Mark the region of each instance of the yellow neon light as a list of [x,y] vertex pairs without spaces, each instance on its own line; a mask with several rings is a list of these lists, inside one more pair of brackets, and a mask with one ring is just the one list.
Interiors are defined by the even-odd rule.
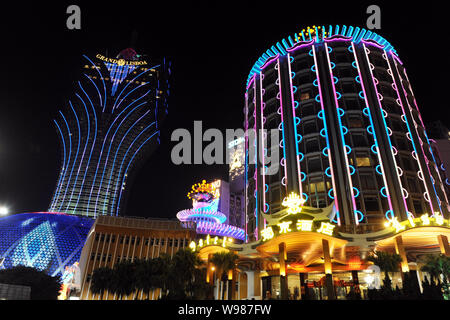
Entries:
[[435,217],[435,222],[439,225],[443,225],[444,223],[444,218],[439,212],[435,212],[434,219]]
[[312,231],[312,228],[313,224],[312,220],[297,220],[296,226],[298,231]]
[[276,225],[278,225],[280,229],[279,233],[281,233],[279,234],[284,233],[291,232],[291,229],[289,227],[292,222],[293,221],[284,221],[286,222],[282,222]]
[[264,241],[272,239],[274,237],[274,233],[272,227],[266,227],[265,229],[261,230],[261,235],[263,238],[262,240]]
[[317,232],[325,234],[331,236],[335,227],[336,226],[332,224],[327,222],[321,222],[321,226],[317,231]]
[[422,224],[425,225],[430,225],[430,220],[428,214],[428,213],[421,216],[420,217],[421,221],[422,219]]
[[397,218],[398,217],[394,217],[391,221],[385,223],[386,228],[387,227],[391,226],[395,228],[396,230],[396,232],[398,232],[405,229],[405,226],[400,223]]
[[301,198],[300,197],[299,195],[293,192],[291,192],[288,196],[283,199],[282,205],[288,208],[287,212],[290,214],[295,214],[301,212],[302,208],[300,207],[304,204],[305,200]]

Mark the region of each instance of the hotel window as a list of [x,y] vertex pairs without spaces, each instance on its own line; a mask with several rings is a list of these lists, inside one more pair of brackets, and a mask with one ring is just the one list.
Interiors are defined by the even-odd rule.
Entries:
[[415,179],[413,178],[408,177],[407,180],[410,192],[417,193],[421,192],[420,191],[418,187]]
[[276,203],[280,202],[280,189],[278,188],[273,188],[271,192],[271,201],[272,203]]
[[360,105],[357,99],[355,98],[344,97],[344,103],[347,110],[361,110]]
[[419,200],[413,200],[413,204],[416,216],[417,214],[421,214],[425,213],[423,211],[422,202]]
[[300,95],[300,101],[302,101],[307,100],[311,98],[310,92],[302,92]]
[[349,129],[350,128],[363,128],[363,120],[359,117],[349,117],[348,122]]
[[356,159],[356,166],[359,167],[370,167],[371,165],[371,159],[369,157],[365,157],[357,156]]
[[315,172],[322,171],[321,162],[320,158],[310,158],[312,159],[308,159],[308,170],[311,174],[311,172]]
[[311,182],[307,187],[307,192],[308,190],[310,194],[313,194],[317,192],[317,193],[321,193],[325,192],[325,185],[323,181],[319,181],[321,182]]
[[173,239],[169,239],[168,242],[168,246],[171,247],[173,246]]
[[351,82],[344,82],[341,84],[341,88],[342,92],[340,93],[354,93],[356,91],[355,88],[354,84]]
[[376,185],[374,176],[370,174],[360,174],[360,178],[362,190],[376,190]]
[[413,169],[410,159],[407,157],[401,157],[401,161],[403,165],[403,169],[408,171],[412,171]]
[[366,138],[364,134],[355,134],[355,133],[350,136],[352,136],[353,144],[354,147],[364,147],[368,146],[368,143]]
[[378,199],[374,197],[366,197],[364,200],[365,207],[366,211],[371,212],[376,212],[380,211],[379,202],[378,204]]
[[303,128],[303,133],[304,135],[308,134],[315,133],[319,130],[317,130],[317,125],[315,120],[311,121],[308,121],[304,123]]
[[305,144],[306,152],[307,153],[316,152],[320,151],[319,140],[317,139],[308,139]]
[[160,244],[162,246],[164,246],[165,242],[165,239],[161,239]]
[[312,115],[316,115],[315,109],[313,104],[309,103],[302,106],[300,107],[301,117],[304,117]]

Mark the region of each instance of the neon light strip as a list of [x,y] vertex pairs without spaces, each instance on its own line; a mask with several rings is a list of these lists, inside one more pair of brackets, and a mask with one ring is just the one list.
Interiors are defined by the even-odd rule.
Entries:
[[[248,199],[248,161],[249,163],[248,156],[248,150],[249,148],[248,141],[248,94],[246,91],[245,96],[245,105],[246,109],[245,116],[245,165],[245,199]],[[248,214],[247,205],[245,205],[245,243],[249,242],[248,241]]]
[[392,204],[392,200],[390,196],[390,192],[388,186],[384,169],[384,165],[382,161],[381,154],[379,149],[379,145],[377,139],[374,128],[374,125],[370,110],[370,106],[368,101],[366,91],[362,79],[361,71],[358,59],[356,55],[356,48],[352,42],[352,47],[353,53],[357,68],[361,87],[364,94],[364,98],[366,107],[368,111],[368,117],[373,130],[372,136],[376,147],[378,161],[380,165],[381,170],[381,174],[386,192],[387,196],[388,203],[389,209],[392,213],[394,212]]
[[[260,114],[261,118],[260,120],[261,124],[260,135],[261,140],[262,160],[262,171],[263,169],[262,177],[263,193],[262,191],[263,205],[263,212],[265,212],[266,201],[266,197],[265,178],[266,171],[265,166],[265,144],[264,142],[268,140],[264,138],[263,132],[264,130],[264,122],[263,120],[264,116],[263,107],[264,103],[263,94],[262,82],[263,76],[261,71],[259,81],[261,95],[260,93]],[[264,229],[266,226],[266,221],[264,218]],[[278,59],[278,54],[277,57]]]
[[292,78],[291,61],[291,57],[289,53],[287,55],[288,66],[289,80],[289,81],[291,97],[292,110],[293,116],[293,121],[295,137],[296,154],[297,164],[297,168],[299,180],[299,189],[300,197],[303,198],[302,180],[301,177],[301,169],[299,155],[299,151],[297,139],[298,137],[296,120],[296,115],[294,97]]
[[326,122],[324,105],[323,102],[323,98],[320,83],[320,77],[318,71],[318,67],[315,46],[312,46],[316,76],[318,84],[318,89],[320,98],[321,110],[323,114],[323,124],[326,131],[326,140],[328,151],[328,160],[331,173],[331,177],[332,181],[334,198],[334,202],[336,210],[337,222],[340,227],[341,224],[339,209],[339,205],[336,194],[336,187],[335,178],[332,159],[330,154],[331,152]]
[[[428,145],[430,146],[430,152],[433,158],[434,163],[436,166],[436,161],[432,150],[430,142],[426,133],[424,124],[418,107],[413,93],[412,88],[410,88],[413,98],[415,107],[418,112],[419,119],[423,128],[425,137],[426,137]],[[441,214],[443,214],[442,208],[439,199],[435,186],[434,179],[432,181],[433,187],[437,200]],[[430,176],[431,178],[432,176],[429,166],[427,164],[427,168]],[[430,206],[432,206],[432,204],[430,194],[427,189],[427,192],[430,199]],[[406,91],[402,83],[402,88],[404,92],[405,96],[407,96],[407,95]],[[443,192],[443,193],[448,205],[448,200],[446,194],[446,192]],[[406,78],[409,84],[409,79],[406,73],[405,69],[404,72]],[[440,180],[440,181],[442,185],[442,181],[439,172],[438,171],[437,174]],[[398,70],[398,68],[396,62],[395,63],[396,69],[398,74],[400,74]],[[433,207],[431,207],[432,211],[432,216],[434,216],[434,211]],[[426,155],[425,154],[422,146],[420,146],[422,150],[422,154]],[[417,136],[420,137],[417,131],[417,128],[415,128]],[[407,101],[409,108],[409,102]],[[423,175],[424,179],[426,178]],[[411,136],[411,140],[412,142],[412,138]]]
[[[111,124],[105,136],[104,137],[96,169],[92,183],[90,194],[88,201],[88,209],[91,200],[92,194],[95,184],[95,182],[100,164],[101,164],[102,156],[106,141],[107,141],[108,135],[115,123],[124,112],[133,104],[138,101],[142,98],[146,96],[150,91],[150,90],[142,96],[136,100],[131,102],[128,106],[123,109]],[[97,213],[97,206],[95,206],[94,217],[96,217]],[[99,186],[99,193],[101,188],[101,187],[101,183]],[[106,162],[105,165],[106,167]]]
[[[97,194],[95,205],[95,207],[97,207],[99,198],[101,193],[101,188],[103,184],[103,180],[105,173],[107,166],[108,168],[108,163],[109,157],[113,143],[114,140],[119,129],[126,119],[139,107],[147,103],[145,100],[144,102],[138,105],[131,110],[121,121],[116,128],[116,129],[110,141],[110,142],[105,162],[102,173],[102,176],[100,181],[99,190]],[[105,192],[105,194],[104,201],[107,202],[108,196]],[[104,210],[103,213],[105,213]]]
[[285,186],[286,194],[288,193],[287,190],[288,181],[287,174],[287,163],[285,147],[285,131],[284,127],[283,110],[283,104],[281,88],[281,76],[280,72],[281,64],[279,58],[277,63],[278,65],[278,72],[279,86],[278,84],[279,89],[279,93],[280,97],[279,102],[280,100],[281,117],[283,146],[283,154],[285,161],[284,165],[285,181]]
[[[75,95],[80,99],[84,106],[87,116],[88,126],[87,124],[88,132],[87,137],[83,151],[82,156],[80,160],[78,169],[76,175],[75,181],[74,182],[69,200],[69,203],[67,208],[69,207],[72,201],[74,191],[77,184],[78,179],[79,175],[83,162],[85,154],[88,144],[90,136],[90,119],[88,111],[85,103],[81,97],[76,93]],[[76,206],[72,209],[72,213],[75,213]],[[88,161],[87,166],[90,165]],[[79,200],[78,198],[77,202],[77,204]],[[81,193],[81,188],[80,191]]]
[[253,82],[254,96],[253,101],[254,107],[254,111],[253,115],[255,119],[254,124],[255,135],[254,133],[255,141],[254,140],[255,149],[255,171],[254,175],[255,185],[255,213],[254,213],[256,220],[256,227],[254,232],[255,238],[257,241],[259,237],[258,230],[258,218],[259,214],[258,207],[258,163],[257,155],[259,150],[259,148],[257,148],[257,131],[256,110],[256,81]]
[[97,92],[98,92],[100,106],[102,104],[102,100],[100,92],[96,84],[95,83],[88,75],[84,74],[83,74],[94,86]]
[[[112,110],[114,111],[119,106],[116,106],[116,104],[119,98],[127,87],[132,83],[139,77],[153,69],[154,69],[160,66],[161,65],[157,65],[152,67],[144,71],[128,82],[126,86],[124,87],[115,100]],[[119,104],[123,101],[124,97]]]
[[[150,111],[151,110],[147,110],[142,116],[133,123],[123,136],[116,150],[113,162],[111,163],[113,164],[111,170],[109,178],[107,187],[106,194],[108,194],[111,183],[113,173],[118,154],[124,140],[127,136],[130,131],[134,128],[137,123],[147,115]],[[105,196],[105,201],[103,207],[103,213],[106,209],[106,198]],[[150,126],[156,123],[156,120],[149,125]],[[145,101],[144,103],[141,104],[145,104]]]
[[[74,167],[78,158],[79,149],[81,141],[81,132],[79,120],[75,111],[70,100],[69,99],[69,104],[75,116],[77,122],[78,130],[78,145],[76,155],[74,158],[74,159],[71,171],[69,178],[67,182],[66,188],[65,190],[63,199],[59,208],[58,211],[61,211],[61,208],[66,196],[68,187],[71,182],[71,179]],[[68,209],[70,202],[69,200],[68,206],[67,204],[66,210],[68,210]]]
[[[92,108],[93,113],[95,121],[95,133],[91,149],[88,160],[87,165],[83,178],[82,183],[76,204],[74,210],[75,211],[78,205],[81,194],[82,191],[84,186],[86,175],[88,171],[88,167],[89,167],[92,155],[97,138],[97,118],[95,109],[93,104],[89,96],[85,91],[82,86],[80,82],[78,82],[80,88],[86,96],[88,99]],[[89,210],[89,208],[88,207],[87,210],[87,214]]]
[[345,158],[346,170],[350,187],[350,192],[352,199],[355,221],[356,225],[359,225],[358,211],[354,194],[354,190],[351,177],[348,160],[348,155],[347,155],[345,139],[342,127],[341,117],[339,114],[339,105],[336,93],[336,90],[334,82],[334,77],[331,66],[327,43],[325,43],[325,50],[327,58],[328,66],[330,74],[330,78],[333,90],[333,93],[335,101],[337,113],[338,122],[340,127],[341,136],[343,144],[343,150],[345,155],[344,160]]
[[[398,175],[398,169],[399,167],[397,163],[396,158],[392,150],[393,148],[389,133],[389,132],[385,118],[383,114],[383,110],[381,101],[379,97],[380,95],[377,88],[377,84],[373,75],[373,74],[369,57],[366,49],[366,45],[363,43],[364,54],[366,58],[367,63],[369,67],[369,71],[372,78],[372,82],[374,87],[379,107],[381,111],[381,118],[382,118],[385,129],[387,139],[389,143],[390,149],[390,150],[395,167],[396,175],[398,179],[401,189],[401,195],[403,199],[406,210],[408,216],[409,218],[409,213],[405,198],[404,197],[402,184]],[[394,211],[392,211],[393,213],[394,215]]]
[[[129,162],[122,180],[121,186],[123,186],[128,170],[134,158],[139,151],[146,143],[148,141],[156,134],[160,132],[158,131],[156,131],[142,143],[133,155]],[[122,194],[123,189],[121,187],[119,197],[118,204],[116,207],[116,216],[118,215]],[[125,155],[122,161],[121,168],[126,157],[126,155]],[[142,134],[146,129],[145,129],[140,133]],[[136,140],[140,135],[132,142],[136,141]],[[115,198],[113,201],[114,204],[115,200]]]
[[104,112],[106,107],[107,94],[106,93],[106,86],[102,75],[99,70],[98,70],[96,65],[85,55],[82,56],[87,59],[87,60],[91,62],[91,63],[94,67],[99,75],[99,76],[102,81],[104,89],[104,98],[105,96],[103,103],[103,108],[102,112]]
[[56,125],[61,137],[63,146],[63,163],[62,168],[60,172],[60,176],[58,180],[57,188],[54,195],[51,203],[50,210],[52,211],[56,200],[59,194],[59,191],[61,187],[61,180],[62,180],[64,175],[65,175],[66,155],[66,148],[65,143],[64,136],[59,125],[58,124],[56,120],[54,120],[54,122]]

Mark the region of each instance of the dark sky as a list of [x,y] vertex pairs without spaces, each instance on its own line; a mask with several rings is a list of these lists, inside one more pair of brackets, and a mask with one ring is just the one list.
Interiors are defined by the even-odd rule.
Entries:
[[[58,1],[53,3],[18,4],[0,11],[1,70],[0,77],[0,205],[8,205],[13,213],[47,210],[55,186],[60,160],[57,136],[51,121],[72,92],[82,55],[108,52],[112,56],[130,45],[132,31],[137,29],[138,35],[135,50],[156,57],[167,56],[173,63],[172,88],[168,115],[162,127],[161,145],[142,169],[130,189],[131,194],[126,215],[174,218],[177,212],[192,205],[185,196],[191,185],[204,179],[227,178],[227,167],[223,165],[172,165],[170,158],[170,152],[175,143],[170,141],[170,134],[177,128],[185,128],[193,132],[193,120],[203,120],[203,130],[210,128],[224,129],[243,127],[243,96],[248,72],[257,58],[273,44],[309,25],[342,24],[365,27],[367,18],[366,9],[369,4],[378,4],[381,8],[381,29],[377,32],[393,44],[406,67],[423,117],[426,122],[441,119],[449,127],[448,117],[444,114],[448,107],[448,76],[450,71],[445,27],[447,18],[442,7],[429,1],[416,4],[405,2],[394,7],[380,2],[342,1],[332,5],[322,1],[312,1],[307,5],[302,1],[273,1],[269,2],[227,1],[227,5],[219,5],[212,2],[164,1],[164,5],[151,1],[135,1],[83,3]],[[66,25],[66,7],[71,4],[79,4],[82,14],[81,30],[67,30]]]

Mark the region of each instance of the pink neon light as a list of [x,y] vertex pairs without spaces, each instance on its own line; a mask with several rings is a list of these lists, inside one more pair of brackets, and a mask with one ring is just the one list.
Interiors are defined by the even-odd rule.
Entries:
[[[318,71],[316,54],[314,45],[312,47],[314,60],[316,73],[316,77],[318,84],[318,88],[320,99],[321,108],[323,115],[323,119],[324,127],[326,127],[325,112],[324,106],[323,103],[322,93],[320,83],[320,79]],[[334,176],[332,159],[329,150],[328,155],[330,170],[332,183],[333,187],[334,201],[337,213],[338,211],[339,213],[339,206],[336,194],[336,186]],[[341,221],[340,216],[337,216],[338,225],[340,226],[341,225]],[[329,149],[329,146],[327,142],[327,146]],[[328,142],[328,137],[327,140]]]
[[260,68],[262,70],[264,70],[268,65],[277,60],[280,56],[278,53],[277,55],[272,57],[267,60],[266,61]]
[[[353,207],[356,225],[359,225],[359,220],[357,212],[358,212],[356,203],[352,181],[349,166],[348,160],[348,156],[345,156],[346,169],[348,178],[348,181],[350,185],[350,191],[352,198]],[[325,43],[325,50],[327,57],[328,65],[331,78],[331,80],[333,91],[334,98],[337,110],[339,107],[338,98],[337,100],[336,90],[334,82],[334,77],[331,66],[327,43]],[[344,150],[346,153],[345,148],[345,139],[342,135],[342,139],[344,144]],[[338,114],[339,123],[341,126],[341,121]]]
[[330,37],[324,39],[324,41],[328,43],[338,41],[348,41],[352,40],[352,37],[348,37],[341,35],[334,35]]
[[381,49],[384,49],[385,46],[380,44],[376,41],[372,39],[361,39],[361,43],[362,42],[365,44],[372,45]]
[[314,44],[315,40],[312,40],[308,41],[301,41],[295,44],[293,47],[286,49],[289,53],[291,53],[302,48],[310,46],[313,44]]

